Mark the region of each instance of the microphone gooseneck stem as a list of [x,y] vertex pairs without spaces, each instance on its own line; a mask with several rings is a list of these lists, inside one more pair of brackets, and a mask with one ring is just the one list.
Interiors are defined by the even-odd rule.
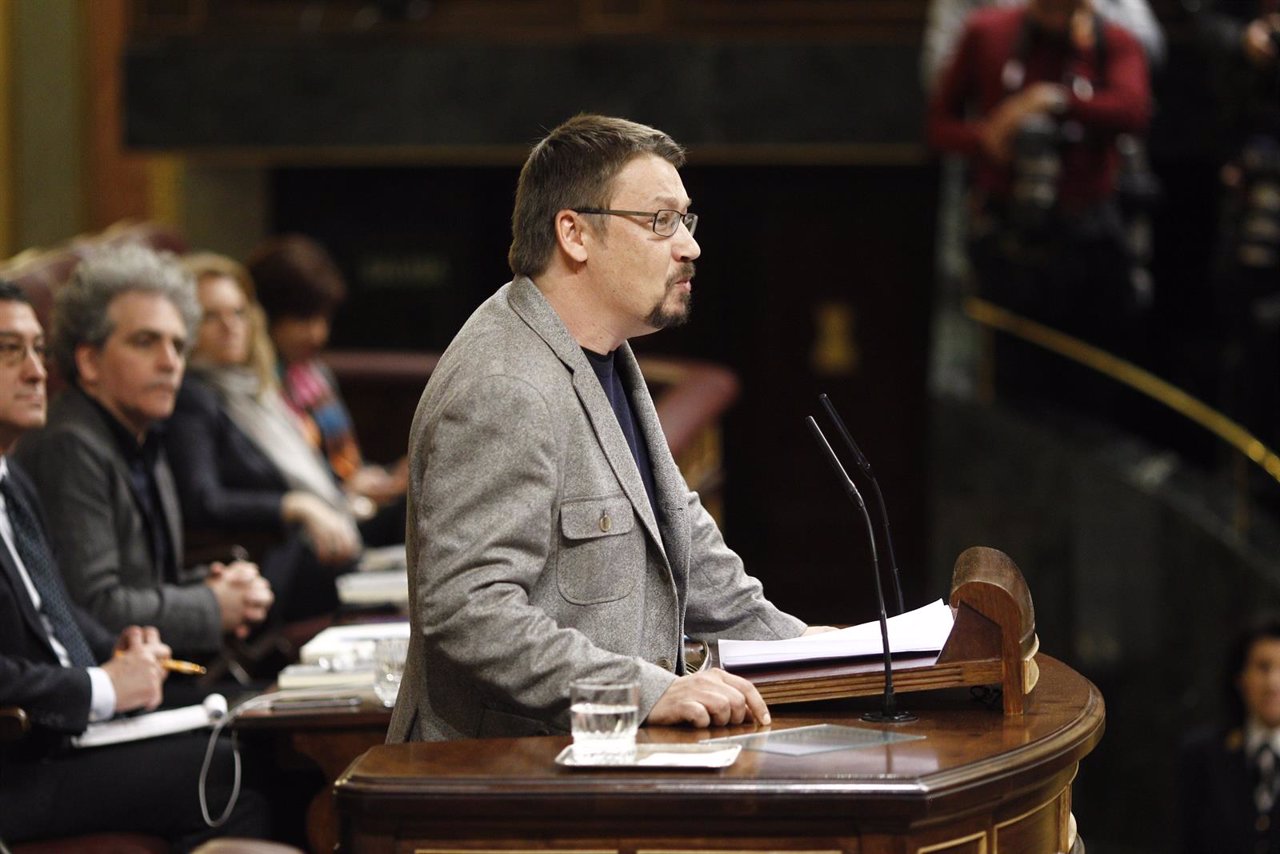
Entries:
[[885,683],[881,714],[876,720],[898,720],[893,683],[892,660],[887,624],[887,616],[880,574],[873,524],[865,502],[813,417],[809,415],[806,422],[815,439],[823,450],[829,462],[844,485],[846,494],[859,509],[866,526],[872,559],[881,634],[885,674]]
[[[878,481],[872,474],[870,478],[875,494],[884,536],[884,541],[888,554],[890,570],[890,576],[894,591],[898,614],[905,613],[904,599],[890,531],[890,527],[886,507]],[[870,476],[870,470],[868,466],[868,473]]]
[[848,430],[843,419],[836,410],[827,395],[824,393],[819,395],[819,401],[837,429],[857,464],[867,477],[875,492],[878,515],[880,519],[897,609],[897,614],[905,613],[905,606],[896,556],[894,551],[886,505],[880,486],[869,462]]

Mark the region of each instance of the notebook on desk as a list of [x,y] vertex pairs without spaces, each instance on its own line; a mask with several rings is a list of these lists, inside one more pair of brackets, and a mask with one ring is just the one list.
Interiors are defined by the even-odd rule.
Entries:
[[226,698],[219,694],[210,694],[202,703],[180,708],[115,718],[107,721],[90,724],[83,733],[70,739],[74,748],[88,748],[141,740],[212,726],[227,714],[228,708]]

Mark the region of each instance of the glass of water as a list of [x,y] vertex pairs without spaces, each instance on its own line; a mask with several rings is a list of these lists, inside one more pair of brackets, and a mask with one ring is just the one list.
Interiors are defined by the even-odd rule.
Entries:
[[408,638],[383,638],[376,641],[374,653],[374,692],[385,707],[390,707],[395,704],[405,667],[409,643]]
[[571,725],[574,761],[583,764],[627,764],[635,761],[635,748],[638,723],[638,683],[634,680],[611,681],[584,679],[571,682]]

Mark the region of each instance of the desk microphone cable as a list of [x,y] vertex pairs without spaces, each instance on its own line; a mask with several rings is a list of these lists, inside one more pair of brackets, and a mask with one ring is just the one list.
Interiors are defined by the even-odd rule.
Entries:
[[[226,822],[238,801],[242,777],[242,766],[237,733],[234,729],[230,735],[234,769],[232,789],[223,811],[216,819],[211,817],[207,794],[207,780],[217,742],[222,730],[245,712],[261,708],[271,708],[273,702],[284,699],[320,698],[330,696],[333,692],[328,689],[295,689],[254,696],[227,711],[222,695],[210,695],[205,704],[214,722],[202,765],[198,782],[198,791],[202,816],[208,828],[218,828]],[[220,702],[209,703],[212,697],[217,697]]]

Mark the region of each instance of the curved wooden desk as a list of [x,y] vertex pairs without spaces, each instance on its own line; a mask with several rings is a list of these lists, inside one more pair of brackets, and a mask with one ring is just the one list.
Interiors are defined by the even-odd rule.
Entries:
[[[1059,661],[1040,655],[1041,678],[1022,715],[1005,715],[975,704],[964,691],[910,696],[906,703],[920,718],[894,730],[927,738],[798,758],[745,750],[733,766],[722,771],[567,770],[552,763],[568,737],[482,740],[378,746],[367,752],[340,777],[335,788],[343,852],[552,852],[646,854],[762,851],[921,854],[973,854],[1067,852],[1075,843],[1070,787],[1079,763],[1102,737],[1104,704],[1096,687]],[[855,716],[874,702],[844,701],[774,709],[773,730],[826,721],[869,727]],[[698,741],[707,733],[673,728],[642,729],[641,737],[656,741]],[[714,736],[754,731],[750,726],[712,730]]]

